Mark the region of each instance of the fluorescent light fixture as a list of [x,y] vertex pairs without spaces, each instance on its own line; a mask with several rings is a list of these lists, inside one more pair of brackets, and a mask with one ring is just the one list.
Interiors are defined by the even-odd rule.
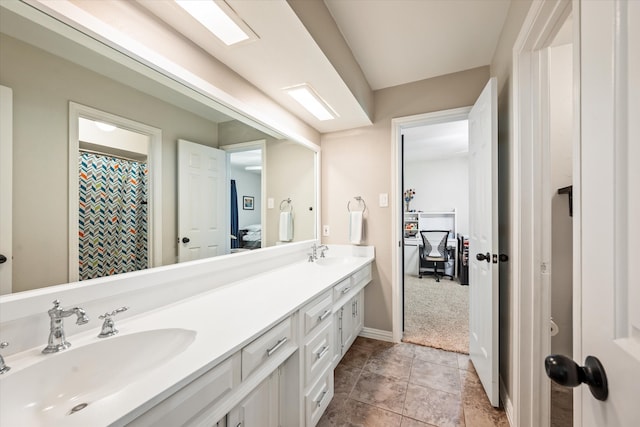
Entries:
[[318,119],[322,121],[334,119],[338,117],[338,116],[329,105],[325,102],[321,98],[309,84],[303,84],[284,89],[287,93]]
[[256,166],[246,166],[245,169],[247,171],[260,171],[262,170],[262,166],[258,166],[260,165]]
[[116,126],[102,122],[94,121],[96,127],[101,130],[107,132],[111,132],[115,130],[116,128]]
[[234,12],[230,8],[226,7],[227,11],[223,10],[219,3],[212,0],[175,0],[176,4],[182,8],[228,46],[247,40],[251,38],[229,14]]

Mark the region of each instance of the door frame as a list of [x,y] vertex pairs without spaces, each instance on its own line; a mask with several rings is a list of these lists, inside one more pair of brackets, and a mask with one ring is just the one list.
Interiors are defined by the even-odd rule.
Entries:
[[79,118],[105,122],[115,125],[120,128],[147,135],[150,141],[147,157],[147,164],[149,172],[148,191],[148,223],[149,231],[148,235],[151,243],[148,247],[148,259],[149,267],[162,266],[162,165],[161,161],[162,147],[162,133],[161,129],[146,125],[135,121],[74,102],[69,102],[69,188],[69,269],[68,274],[69,282],[79,281],[79,267],[78,263],[79,253],[78,223],[79,219],[78,207],[79,203],[79,177],[78,155],[79,149]]
[[10,87],[0,86],[0,199],[0,236],[2,239],[0,242],[0,252],[7,257],[7,261],[1,266],[0,277],[0,295],[12,293],[12,226],[12,196],[13,192],[12,188],[13,182],[12,178],[13,168],[13,92]]
[[[265,138],[260,140],[256,140],[219,146],[218,148],[227,152],[227,171],[226,182],[230,184],[231,179],[230,156],[233,153],[256,150],[261,150],[261,164],[262,168],[261,173],[261,210],[260,214],[262,231],[261,230],[262,242],[267,243],[267,235],[269,231],[266,227],[267,211],[266,194],[267,196],[267,146]],[[230,185],[227,186],[227,200],[230,200]]]
[[[512,425],[549,427],[550,392],[542,361],[550,352],[550,319],[551,311],[550,266],[551,258],[550,205],[543,200],[548,193],[548,173],[550,160],[549,143],[549,101],[548,46],[568,16],[573,12],[573,64],[579,64],[579,0],[559,0],[552,2],[533,2],[514,45],[513,52],[511,115],[512,131],[511,137],[510,180],[511,237],[510,242],[511,323],[510,344],[512,355],[510,398],[513,411],[509,414]],[[579,259],[580,211],[574,208],[573,218],[573,240],[574,254],[573,277],[573,317],[574,355],[578,358],[580,323],[580,273],[576,266]],[[579,66],[573,66],[574,89],[573,148],[573,189],[574,207],[580,206],[579,91]],[[578,413],[581,406],[580,393],[574,393],[574,415]],[[579,426],[583,422],[575,416],[574,425]]]
[[427,125],[467,119],[472,106],[458,108],[395,118],[391,120],[392,162],[391,168],[392,180],[391,196],[392,204],[392,218],[393,230],[392,241],[397,243],[392,261],[392,342],[401,342],[403,332],[404,307],[403,300],[403,275],[404,271],[403,260],[403,226],[402,179],[403,174],[401,132],[403,128],[420,125]]

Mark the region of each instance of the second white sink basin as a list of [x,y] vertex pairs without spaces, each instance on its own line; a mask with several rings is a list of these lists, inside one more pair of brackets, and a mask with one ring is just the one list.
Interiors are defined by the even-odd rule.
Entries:
[[183,329],[159,329],[112,337],[93,343],[54,354],[42,355],[42,360],[26,368],[5,374],[0,379],[0,425],[5,426],[27,425],[34,426],[63,425],[65,419],[91,406],[93,402],[118,393],[123,388],[182,352],[192,344],[196,335],[195,331]]

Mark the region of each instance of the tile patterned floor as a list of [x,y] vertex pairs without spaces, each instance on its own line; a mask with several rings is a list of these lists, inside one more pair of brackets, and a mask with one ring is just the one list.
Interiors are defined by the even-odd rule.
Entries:
[[335,395],[317,427],[340,426],[391,427],[509,427],[504,410],[491,407],[468,357],[464,355],[406,343],[395,344],[359,337],[335,369]]

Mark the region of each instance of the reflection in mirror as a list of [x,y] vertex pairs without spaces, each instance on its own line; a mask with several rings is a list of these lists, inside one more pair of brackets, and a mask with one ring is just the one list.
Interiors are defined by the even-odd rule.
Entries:
[[[13,248],[11,290],[17,292],[74,281],[78,263],[78,257],[71,255],[70,240],[74,233],[72,225],[78,207],[70,209],[72,194],[69,190],[69,177],[78,160],[71,161],[69,155],[70,126],[69,105],[73,102],[161,130],[159,179],[150,178],[150,195],[156,182],[161,185],[161,200],[154,197],[156,205],[150,221],[154,224],[149,249],[151,267],[179,262],[178,201],[177,186],[178,140],[182,139],[214,148],[250,141],[264,140],[263,162],[267,167],[262,172],[263,190],[260,195],[237,193],[241,203],[243,196],[253,196],[253,208],[262,211],[260,247],[279,245],[279,205],[282,199],[291,198],[294,212],[293,242],[316,237],[316,152],[259,125],[251,125],[248,118],[226,109],[224,114],[211,107],[214,101],[147,68],[129,66],[131,59],[115,51],[106,56],[48,30],[0,6],[2,22],[0,26],[0,84],[13,90]],[[228,181],[228,187],[219,203],[227,204],[230,186]],[[78,32],[70,37],[86,37]],[[228,239],[226,253],[232,248]]]
[[84,280],[144,269],[152,267],[154,234],[154,223],[151,216],[157,201],[149,191],[154,187],[156,195],[160,195],[159,173],[149,173],[160,169],[159,148],[161,141],[161,130],[154,128],[77,104],[71,103],[70,107],[69,172],[70,228],[69,255],[71,280]]

